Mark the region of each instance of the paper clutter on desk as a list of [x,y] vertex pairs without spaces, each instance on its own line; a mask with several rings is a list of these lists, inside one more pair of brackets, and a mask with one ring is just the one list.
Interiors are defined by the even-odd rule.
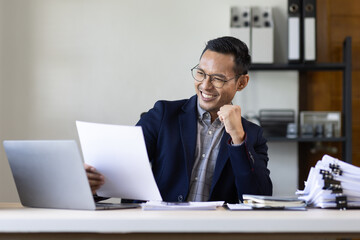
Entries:
[[256,208],[298,208],[305,207],[306,205],[305,201],[297,198],[295,197],[284,197],[270,196],[254,195],[250,195],[244,194],[243,196],[243,200],[244,204],[246,204]]
[[228,210],[256,210],[254,209],[263,210],[306,210],[306,204],[304,200],[299,199],[296,197],[289,197],[269,196],[257,195],[253,195],[243,194],[243,203],[237,204],[227,204]]
[[199,202],[171,202],[153,201],[149,201],[141,205],[143,210],[216,210],[217,207],[219,207],[223,206],[224,202],[225,201],[219,201]]
[[310,206],[322,208],[336,208],[340,209],[353,208],[360,208],[360,168],[332,157],[328,155],[324,155],[322,159],[317,162],[315,166],[311,168],[306,182],[304,190],[299,190],[295,193],[299,195],[299,198],[305,200],[308,205]]

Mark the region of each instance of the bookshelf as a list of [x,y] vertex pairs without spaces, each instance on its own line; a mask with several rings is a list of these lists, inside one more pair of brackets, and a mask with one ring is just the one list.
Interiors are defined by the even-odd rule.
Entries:
[[342,136],[330,138],[306,137],[289,138],[283,137],[268,137],[268,142],[338,142],[342,142],[343,152],[343,160],[349,163],[352,163],[352,98],[351,94],[352,76],[352,57],[351,50],[352,46],[351,37],[346,37],[343,44],[343,61],[336,63],[310,63],[288,64],[287,63],[281,64],[254,64],[250,67],[250,71],[298,71],[298,73],[312,71],[343,71],[343,88],[342,119]]

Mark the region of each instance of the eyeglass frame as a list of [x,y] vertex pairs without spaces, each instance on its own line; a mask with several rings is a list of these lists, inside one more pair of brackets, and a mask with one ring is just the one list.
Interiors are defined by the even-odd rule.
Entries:
[[[224,84],[220,87],[216,87],[213,83],[214,79],[214,75],[219,75],[217,74],[208,74],[202,69],[198,68],[199,64],[198,64],[192,68],[191,69],[191,74],[195,81],[199,82],[203,82],[207,77],[207,75],[210,79],[211,84],[216,88],[220,89],[221,88],[228,82],[243,75],[245,73],[236,75],[232,78],[224,80],[218,79],[216,80],[219,81],[220,81]],[[204,73],[204,77],[203,80],[199,80],[194,77],[193,70],[196,69],[200,70]]]

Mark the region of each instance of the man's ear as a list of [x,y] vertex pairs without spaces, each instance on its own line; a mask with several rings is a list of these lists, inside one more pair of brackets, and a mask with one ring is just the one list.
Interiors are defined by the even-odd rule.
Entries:
[[249,75],[247,74],[243,75],[241,75],[238,80],[238,86],[237,91],[240,91],[246,87],[249,81]]

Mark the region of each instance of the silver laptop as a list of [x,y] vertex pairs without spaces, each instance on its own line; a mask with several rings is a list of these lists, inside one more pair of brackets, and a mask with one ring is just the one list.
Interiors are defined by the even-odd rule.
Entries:
[[31,207],[44,208],[73,209],[85,210],[106,209],[133,208],[140,206],[137,204],[127,203],[119,204],[95,203],[91,191],[78,147],[74,140],[50,140],[46,141],[4,141],[4,147],[16,185],[20,200],[23,206]]

